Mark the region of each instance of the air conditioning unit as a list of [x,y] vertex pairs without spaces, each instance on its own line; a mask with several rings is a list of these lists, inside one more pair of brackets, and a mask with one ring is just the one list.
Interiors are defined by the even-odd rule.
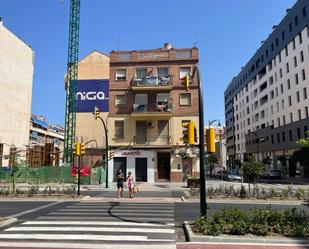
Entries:
[[148,121],[147,124],[148,129],[149,128],[153,128],[154,126],[153,127],[153,122],[152,121]]

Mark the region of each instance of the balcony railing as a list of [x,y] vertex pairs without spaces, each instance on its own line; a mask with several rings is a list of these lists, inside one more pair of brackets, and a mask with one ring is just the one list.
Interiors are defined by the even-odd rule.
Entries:
[[139,87],[154,87],[167,86],[171,86],[172,82],[172,77],[173,76],[169,75],[166,77],[152,76],[148,76],[144,78],[139,79],[137,78],[133,78],[132,82],[132,86]]
[[167,135],[162,135],[160,136],[149,136],[145,137],[139,136],[134,136],[134,139],[133,144],[136,145],[153,146],[167,146],[171,145],[171,137]]
[[133,113],[171,113],[172,109],[172,105],[168,103],[169,104],[163,104],[151,105],[137,104],[133,104]]

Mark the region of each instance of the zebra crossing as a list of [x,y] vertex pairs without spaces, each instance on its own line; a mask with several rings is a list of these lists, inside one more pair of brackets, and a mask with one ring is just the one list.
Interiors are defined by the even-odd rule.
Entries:
[[0,234],[0,247],[22,247],[45,248],[94,248],[109,249],[126,247],[126,249],[136,248],[141,249],[172,249],[176,248],[175,244],[176,236],[174,226],[174,203],[141,203],[99,202],[83,201],[66,206],[52,211],[33,220],[25,221],[5,229]]

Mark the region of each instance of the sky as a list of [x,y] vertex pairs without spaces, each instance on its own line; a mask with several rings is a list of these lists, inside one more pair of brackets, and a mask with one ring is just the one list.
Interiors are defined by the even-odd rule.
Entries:
[[[83,57],[95,49],[108,54],[113,50],[129,50],[150,49],[162,47],[165,42],[169,42],[176,48],[184,48],[196,45],[199,49],[199,65],[202,76],[203,88],[205,121],[218,119],[224,124],[224,91],[231,80],[254,54],[259,47],[261,41],[266,39],[271,32],[273,26],[279,23],[285,15],[286,9],[292,7],[297,0],[150,0],[81,0],[80,46],[79,58]],[[32,113],[45,116],[48,122],[64,125],[65,115],[65,101],[64,78],[67,67],[68,33],[69,17],[69,0],[0,0],[0,15],[3,19],[4,25],[34,49],[35,55],[35,63],[32,102]]]

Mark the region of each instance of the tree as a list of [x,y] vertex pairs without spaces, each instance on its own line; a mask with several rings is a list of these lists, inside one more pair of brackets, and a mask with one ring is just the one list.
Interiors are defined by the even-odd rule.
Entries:
[[309,131],[306,132],[306,137],[302,139],[299,139],[296,143],[302,147],[309,148]]
[[263,163],[259,162],[256,162],[254,157],[250,157],[248,162],[242,162],[241,164],[241,168],[243,176],[248,182],[249,186],[249,195],[250,193],[250,184],[255,184],[257,179],[262,175],[264,171],[264,167]]

